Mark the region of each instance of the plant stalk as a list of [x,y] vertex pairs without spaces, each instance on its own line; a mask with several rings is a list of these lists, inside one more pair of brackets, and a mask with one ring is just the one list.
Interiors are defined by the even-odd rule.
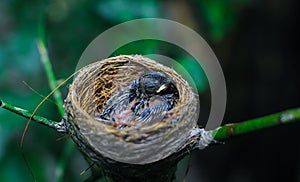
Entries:
[[213,131],[212,133],[214,140],[220,141],[224,141],[232,137],[233,137],[250,133],[256,131],[264,129],[278,126],[291,123],[295,123],[300,121],[300,108],[295,108],[297,109],[292,109],[265,116],[241,122],[232,124],[227,124],[218,128],[214,130]]
[[[26,110],[15,106],[11,104],[0,99],[0,107],[1,107],[14,113],[24,117],[25,118],[29,119],[32,115],[32,113]],[[35,115],[33,115],[32,120],[38,123],[54,129],[57,131],[62,132],[62,127],[60,122],[53,121],[48,119],[41,116]]]

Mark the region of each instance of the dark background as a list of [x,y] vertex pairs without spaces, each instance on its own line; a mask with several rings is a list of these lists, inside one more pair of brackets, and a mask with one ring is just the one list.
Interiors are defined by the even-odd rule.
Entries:
[[[33,89],[44,95],[49,93],[47,81],[36,46],[37,31],[42,22],[45,26],[48,49],[55,73],[58,79],[63,79],[72,73],[83,50],[100,33],[117,24],[133,19],[151,17],[171,19],[188,26],[204,37],[216,54],[224,71],[227,87],[227,107],[223,124],[242,121],[300,106],[300,86],[299,75],[300,65],[297,54],[299,37],[298,20],[298,4],[296,0],[279,1],[255,0],[150,1],[143,0],[139,1],[120,0],[100,1],[73,1],[69,0],[37,1],[4,0],[0,2],[0,98],[32,111],[42,98],[21,82],[26,81]],[[218,182],[231,182],[300,181],[300,124],[295,124],[265,130],[232,139],[224,145],[213,146],[193,153],[187,181]],[[62,171],[65,181],[83,181],[90,173],[81,176],[78,174],[88,166],[76,148],[72,148],[68,138],[62,138],[51,129],[32,123],[25,139],[24,152],[38,181],[55,181]],[[0,181],[33,181],[20,152],[20,139],[26,120],[0,108]],[[133,43],[118,50],[114,55],[125,54],[161,54],[172,57],[184,65],[194,78],[201,100],[201,108],[200,125],[208,117],[210,98],[209,87],[204,76],[197,67],[185,63],[192,58],[176,46],[157,41],[146,40]],[[61,120],[55,106],[51,103],[47,103],[39,110],[39,114],[54,120]],[[62,93],[67,94],[67,86],[63,86]]]

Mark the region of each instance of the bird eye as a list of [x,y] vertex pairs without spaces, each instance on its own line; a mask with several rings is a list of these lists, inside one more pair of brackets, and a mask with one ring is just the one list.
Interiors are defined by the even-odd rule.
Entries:
[[147,88],[151,88],[149,89],[155,88],[155,85],[147,85]]

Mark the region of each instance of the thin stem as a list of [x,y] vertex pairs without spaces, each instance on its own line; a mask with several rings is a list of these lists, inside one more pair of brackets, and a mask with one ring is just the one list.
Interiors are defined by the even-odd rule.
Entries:
[[[14,106],[11,104],[4,101],[0,99],[0,107],[1,107],[12,112],[17,114],[26,118],[30,118],[32,115],[32,113],[24,109]],[[49,127],[54,129],[60,132],[62,127],[61,128],[61,123],[54,121],[48,119],[41,116],[35,115],[33,115],[32,120],[40,124],[42,124]]]
[[[41,61],[43,64],[47,76],[50,89],[53,90],[58,86],[56,78],[55,78],[48,54],[48,52],[45,45],[45,42],[42,35],[38,38],[37,43],[38,49],[41,57]],[[54,99],[58,105],[62,106],[63,105],[63,101],[61,92],[58,90],[56,91],[55,91],[53,95]],[[64,114],[64,109],[61,107],[57,107],[59,112],[61,116]],[[41,29],[40,31],[42,31]],[[40,34],[42,34],[41,32]]]
[[256,131],[281,125],[290,123],[294,123],[300,121],[300,108],[295,108],[297,109],[292,109],[277,113],[262,117],[249,120],[246,121],[233,124],[227,124],[214,130],[212,130],[212,135],[214,139],[215,140],[220,141],[224,141],[232,137],[242,135]]
[[[58,110],[61,116],[64,116],[63,101],[61,92],[57,89],[59,85],[55,77],[48,53],[45,43],[44,27],[41,25],[39,32],[39,37],[37,41],[37,45],[41,56],[41,61],[43,64],[48,80],[49,86],[52,91],[54,91],[53,96],[58,106]],[[68,141],[64,148],[63,153],[58,163],[58,165],[56,169],[57,175],[56,181],[58,182],[63,181],[64,174],[68,159],[70,158],[71,154],[74,149],[74,144],[70,141]],[[70,78],[67,78],[64,82],[68,80]]]

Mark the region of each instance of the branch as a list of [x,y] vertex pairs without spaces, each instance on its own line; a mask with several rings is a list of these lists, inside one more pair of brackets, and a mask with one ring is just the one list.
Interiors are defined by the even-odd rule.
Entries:
[[[58,86],[57,81],[54,75],[51,63],[49,58],[47,49],[45,45],[45,41],[43,37],[43,30],[40,30],[40,35],[37,41],[37,44],[38,48],[41,58],[41,62],[42,62],[47,76],[50,89],[51,90],[53,90]],[[56,91],[55,91],[53,95],[54,99],[59,106],[61,106],[62,107],[57,107],[59,112],[61,116],[64,114],[63,103],[62,95],[60,91],[58,90]]]
[[[32,120],[40,124],[42,124],[49,127],[54,129],[59,132],[64,132],[61,130],[64,130],[64,127],[62,127],[62,123],[50,120],[41,116],[35,115],[33,115]],[[32,115],[32,113],[24,109],[11,105],[11,104],[4,101],[0,99],[0,107],[1,107],[14,113],[29,119]]]
[[297,109],[292,109],[262,117],[249,120],[246,121],[233,124],[227,124],[223,126],[213,130],[211,131],[214,140],[220,141],[224,141],[232,137],[242,135],[256,131],[281,125],[291,123],[295,123],[299,121],[300,121],[300,108],[295,108]]
[[[52,91],[56,90],[53,94],[54,99],[56,102],[58,107],[57,108],[61,116],[65,115],[64,114],[63,101],[61,92],[57,89],[58,85],[57,81],[54,74],[53,70],[48,53],[45,43],[45,35],[44,28],[41,24],[41,26],[39,30],[39,36],[37,42],[38,49],[41,57],[41,61],[43,64],[48,80],[49,86]],[[56,169],[56,181],[61,182],[59,181],[63,181],[65,169],[67,164],[67,162],[71,155],[72,151],[74,148],[74,144],[69,140],[66,145],[65,145],[63,154],[58,162],[58,165]],[[60,130],[56,130],[66,132],[63,123],[60,124],[64,127],[61,127]]]
[[[300,121],[300,108],[295,108],[297,109],[292,109],[267,116],[232,124],[227,124],[218,128],[208,131],[204,131],[216,141],[224,141],[233,137],[246,134],[264,129],[282,125],[291,123],[295,123]],[[0,99],[0,107],[1,107],[17,114],[26,118],[30,118],[32,113],[26,110],[12,105]],[[63,132],[62,129],[61,123],[47,119],[41,116],[34,115],[32,120],[40,124],[53,128],[59,132]]]

